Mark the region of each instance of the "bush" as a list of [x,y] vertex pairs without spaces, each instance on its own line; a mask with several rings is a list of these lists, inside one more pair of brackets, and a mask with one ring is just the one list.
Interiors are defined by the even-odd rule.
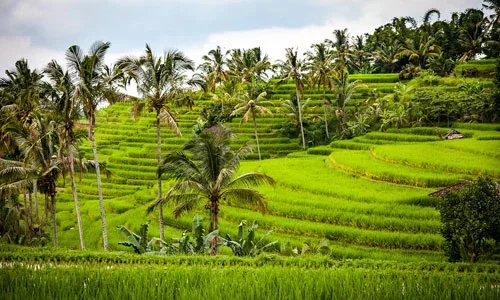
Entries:
[[440,206],[442,226],[442,234],[446,241],[445,246],[446,254],[450,261],[477,261],[481,256],[493,254],[499,250],[500,234],[500,186],[490,178],[481,178],[462,190],[458,191],[447,192],[443,197],[443,201]]
[[409,64],[408,64],[400,71],[398,75],[400,80],[410,80],[417,76],[422,70],[420,67]]

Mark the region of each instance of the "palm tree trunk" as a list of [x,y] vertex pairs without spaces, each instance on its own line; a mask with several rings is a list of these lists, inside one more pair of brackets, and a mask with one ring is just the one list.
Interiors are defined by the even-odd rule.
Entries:
[[261,156],[260,147],[259,143],[257,130],[256,125],[256,118],[254,113],[252,112],[253,119],[254,131],[257,145],[258,153],[259,160],[261,160]]
[[109,251],[109,246],[108,242],[106,221],[104,204],[102,192],[102,186],[100,173],[100,169],[97,152],[97,149],[94,132],[95,128],[95,114],[92,112],[90,115],[89,138],[91,140],[94,158],[94,162],[96,171],[97,183],[100,211],[102,227],[103,239],[103,245],[105,251]]
[[325,126],[325,130],[327,138],[329,139],[329,137],[328,123],[327,116],[326,103],[326,99],[325,90],[323,86],[323,100],[324,112]]
[[305,150],[306,149],[304,133],[303,127],[302,118],[301,108],[299,91],[297,85],[296,86],[296,95],[298,107],[299,121],[301,133],[303,149]]
[[81,249],[81,250],[85,250],[85,244],[84,240],[83,227],[81,217],[79,204],[77,191],[76,188],[75,178],[74,173],[74,159],[73,152],[70,148],[70,145],[71,141],[68,141],[67,146],[68,151],[69,155],[69,169],[70,175],[71,185],[73,196],[75,203],[75,211],[76,211],[79,233]]
[[[211,201],[211,213],[210,228],[210,232],[212,232],[219,229],[219,205],[218,201]],[[217,245],[218,241],[218,237],[215,237],[211,242],[212,253],[210,254],[215,255],[219,254],[218,253]]]
[[[29,192],[28,195],[28,201],[29,207],[28,212],[29,212],[28,216],[29,220],[29,224],[33,224],[33,205],[32,192]],[[31,237],[32,233],[32,231],[30,227],[29,233],[29,237]]]
[[[157,111],[156,120],[157,142],[157,162],[158,168],[160,167],[161,163],[161,135],[160,124],[159,111]],[[160,239],[164,241],[164,228],[163,209],[163,205],[161,202],[158,207],[159,209],[159,217],[160,235]],[[162,198],[162,186],[161,175],[158,171],[157,173],[158,189],[158,200],[159,202]]]
[[24,211],[23,215],[24,213],[25,229],[25,236],[29,235],[28,234],[28,216],[27,199],[27,195],[26,188],[24,188],[23,191],[24,210]]
[[46,226],[49,222],[48,218],[49,210],[49,203],[48,196],[45,192],[44,198],[45,202],[44,200],[45,210],[45,222],[44,222]]
[[35,209],[36,223],[39,224],[40,224],[39,215],[39,207],[38,196],[37,185],[37,181],[36,178],[33,182],[33,191],[34,197]]
[[52,216],[53,226],[54,245],[54,247],[58,247],[58,240],[57,229],[56,210],[56,202],[55,195],[51,195]]

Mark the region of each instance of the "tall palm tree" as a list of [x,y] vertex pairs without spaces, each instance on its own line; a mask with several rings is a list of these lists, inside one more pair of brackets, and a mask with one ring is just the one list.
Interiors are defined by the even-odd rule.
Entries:
[[[2,93],[0,111],[0,121],[4,125],[0,127],[1,140],[3,145],[9,145],[10,149],[3,150],[14,155],[20,151],[16,151],[17,147],[15,140],[5,127],[13,125],[18,128],[29,127],[33,118],[33,115],[39,107],[41,98],[43,98],[43,74],[29,68],[28,61],[23,58],[15,63],[15,70],[11,71],[6,70],[7,78],[0,78],[0,89]],[[35,201],[35,209],[36,223],[40,225],[39,216],[39,211],[37,187],[36,178],[33,178],[32,188]],[[11,157],[12,159],[23,160],[19,155],[17,158]]]
[[248,121],[251,116],[253,122],[254,132],[257,145],[258,153],[259,160],[261,160],[261,155],[259,142],[258,137],[256,121],[256,115],[263,115],[267,114],[272,115],[271,111],[263,105],[272,105],[271,101],[266,101],[265,98],[267,94],[266,92],[262,92],[254,99],[247,93],[243,94],[240,98],[240,102],[236,105],[234,110],[231,115],[235,116],[244,113],[244,114],[240,122],[240,126],[244,123]]
[[366,41],[364,35],[356,35],[352,40],[352,44],[351,48],[352,56],[353,60],[352,61],[353,66],[360,72],[365,72],[368,67],[369,69],[369,58],[371,57],[371,53],[367,51],[366,46]]
[[265,183],[273,185],[275,180],[268,176],[257,172],[246,173],[234,178],[242,157],[252,150],[247,144],[235,153],[231,147],[232,132],[222,126],[214,126],[203,131],[200,135],[196,135],[184,145],[183,150],[192,153],[188,156],[183,152],[174,152],[167,155],[164,160],[160,171],[176,182],[167,193],[165,197],[156,201],[149,206],[149,211],[163,203],[170,202],[177,204],[173,211],[175,218],[184,212],[192,209],[197,206],[199,202],[206,201],[205,208],[210,211],[210,231],[212,232],[219,229],[219,217],[220,205],[224,203],[240,203],[246,206],[250,205],[259,209],[264,212],[268,209],[264,196],[257,191],[250,188],[251,185]]
[[306,149],[305,139],[302,121],[302,115],[300,102],[300,98],[304,93],[304,85],[303,80],[305,68],[305,64],[303,60],[298,57],[297,50],[290,48],[286,48],[286,60],[284,61],[278,60],[276,67],[280,74],[280,80],[278,83],[283,83],[289,80],[293,80],[295,85],[298,111],[299,115],[299,121],[302,141],[303,149]]
[[11,71],[7,70],[6,72],[7,78],[0,78],[0,89],[5,93],[7,100],[2,104],[1,111],[10,116],[16,116],[14,118],[23,123],[29,122],[31,115],[36,109],[38,106],[40,98],[43,74],[29,68],[28,61],[23,58],[15,63],[16,70]]
[[336,61],[342,69],[352,62],[351,61],[352,54],[350,51],[350,47],[349,36],[347,32],[347,28],[343,29],[337,29],[333,31],[335,39],[333,41],[328,39],[325,40],[325,43],[329,45],[333,50],[333,54],[335,57]]
[[251,49],[233,49],[227,63],[229,67],[229,73],[233,79],[240,83],[247,83],[249,92],[252,94],[254,84],[266,77],[266,71],[271,70],[271,64],[267,55],[263,55],[262,51],[259,46]]
[[216,48],[209,51],[208,54],[203,56],[202,59],[205,61],[199,67],[206,75],[206,79],[209,91],[214,92],[217,85],[224,81],[228,80],[229,76],[228,71],[226,67],[227,65],[226,58],[227,52],[223,53],[219,45]]
[[329,139],[328,122],[327,110],[328,102],[326,96],[326,90],[331,90],[333,87],[333,81],[332,77],[333,71],[333,59],[332,52],[328,50],[328,49],[325,43],[318,44],[314,44],[310,47],[313,48],[313,52],[306,52],[305,54],[308,59],[307,69],[308,68],[310,72],[309,74],[312,78],[314,85],[319,89],[321,86],[323,93],[323,105],[324,111],[325,133]]
[[69,73],[64,71],[57,61],[53,60],[47,66],[44,71],[50,81],[52,91],[51,95],[52,109],[53,116],[56,121],[61,124],[61,139],[67,154],[67,166],[69,170],[72,191],[75,204],[75,210],[77,217],[81,250],[85,250],[85,246],[83,228],[75,179],[74,154],[76,142],[74,128],[76,123],[81,116],[80,109],[76,102],[74,95],[74,86],[71,80]]
[[[125,57],[119,60],[117,64],[137,83],[137,89],[146,101],[135,106],[135,111],[138,112],[147,105],[156,111],[157,154],[158,169],[161,165],[161,123],[164,122],[181,138],[181,132],[174,117],[169,109],[169,105],[173,105],[175,101],[181,98],[184,90],[182,85],[186,82],[184,74],[186,70],[194,71],[194,63],[181,52],[173,50],[165,52],[163,56],[158,57],[154,55],[149,45],[146,45],[145,54],[139,58],[129,57]],[[164,231],[163,210],[161,202],[159,208],[160,239],[164,240]],[[162,187],[161,174],[159,171],[157,175],[158,191],[158,201],[162,200]]]
[[[468,9],[464,15],[465,23],[460,32],[459,39],[460,44],[465,51],[459,59],[460,62],[464,62],[473,58],[482,51],[486,43],[492,43],[498,46],[498,41],[490,41],[488,34],[489,34],[494,25],[499,25],[491,22],[485,17],[482,11],[473,9]],[[498,21],[498,15],[493,21]]]
[[97,41],[91,47],[88,53],[84,54],[81,48],[76,45],[71,46],[66,52],[66,58],[72,81],[75,87],[74,94],[75,98],[83,108],[84,112],[89,120],[89,138],[92,145],[97,181],[97,186],[99,198],[99,203],[102,228],[104,250],[109,251],[106,220],[104,204],[102,192],[101,173],[95,137],[96,117],[96,112],[99,105],[105,102],[112,102],[116,100],[115,90],[113,86],[114,82],[121,78],[118,76],[112,77],[106,76],[106,70],[104,60],[105,55],[110,46],[110,42],[104,42]]
[[14,176],[10,182],[2,187],[4,189],[20,189],[29,187],[33,179],[37,178],[37,183],[46,200],[50,198],[50,202],[45,203],[47,217],[49,209],[52,215],[52,224],[53,230],[54,246],[58,247],[58,241],[56,215],[56,182],[60,174],[61,166],[61,161],[57,159],[57,152],[58,138],[56,124],[49,118],[38,113],[33,113],[30,124],[13,124],[9,129],[16,141],[17,146],[21,152],[23,159],[23,165],[14,165],[10,168],[5,169],[6,174],[13,174],[15,172],[24,176]]

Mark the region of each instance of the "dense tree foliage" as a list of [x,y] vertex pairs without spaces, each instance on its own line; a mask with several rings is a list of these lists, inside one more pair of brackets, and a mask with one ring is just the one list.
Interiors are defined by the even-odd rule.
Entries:
[[446,254],[450,261],[478,261],[481,257],[497,253],[500,249],[500,188],[499,184],[488,178],[480,178],[473,183],[462,190],[449,192],[444,195],[440,207],[442,226],[442,234],[446,241]]

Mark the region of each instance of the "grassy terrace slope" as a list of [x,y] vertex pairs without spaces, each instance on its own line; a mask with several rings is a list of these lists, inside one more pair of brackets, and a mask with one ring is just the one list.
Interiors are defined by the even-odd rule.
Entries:
[[[258,170],[272,176],[279,184],[275,187],[258,187],[267,197],[271,211],[264,215],[242,207],[223,205],[221,212],[221,227],[223,233],[235,234],[237,226],[242,219],[257,220],[261,233],[272,229],[270,239],[279,240],[281,253],[289,254],[294,247],[302,248],[304,241],[316,248],[322,239],[328,239],[333,257],[383,259],[405,261],[443,261],[439,214],[434,206],[438,200],[427,196],[432,191],[461,179],[468,179],[484,173],[500,179],[499,149],[500,145],[500,127],[495,125],[454,124],[458,129],[466,134],[466,140],[441,141],[434,135],[434,128],[392,129],[385,133],[375,132],[351,140],[334,142],[330,145],[311,149],[307,152],[294,152],[300,149],[298,140],[279,137],[276,130],[286,119],[279,114],[257,120],[264,157],[274,157],[263,161],[244,161],[239,172]],[[145,206],[155,198],[156,141],[153,115],[148,114],[134,121],[129,116],[130,104],[122,103],[107,108],[99,113],[97,135],[100,159],[107,162],[113,176],[104,180],[104,194],[107,213],[110,244],[113,249],[125,249],[116,243],[123,239],[115,227],[123,224],[136,231],[141,223],[151,220],[151,236],[159,236],[156,214],[145,215]],[[95,179],[95,174],[84,174],[78,188],[81,201],[86,242],[89,249],[101,249],[99,212]],[[68,183],[58,194],[58,220],[61,246],[77,249],[78,236],[70,187]],[[164,153],[181,149],[182,145],[191,135],[191,129],[202,106],[211,100],[198,101],[195,111],[177,115],[184,136],[178,139],[166,128],[162,128],[162,145]],[[183,230],[190,228],[193,213],[205,213],[202,208],[176,221],[166,208],[166,237],[178,237]],[[228,124],[235,133],[234,148],[253,138],[253,130],[250,123],[239,128],[239,118]],[[272,97],[276,111],[281,99],[289,98],[294,86],[286,84],[278,87]],[[369,85],[394,85],[394,76],[385,74],[378,79],[371,74],[364,81]],[[82,147],[87,156],[92,157],[88,143]]]

